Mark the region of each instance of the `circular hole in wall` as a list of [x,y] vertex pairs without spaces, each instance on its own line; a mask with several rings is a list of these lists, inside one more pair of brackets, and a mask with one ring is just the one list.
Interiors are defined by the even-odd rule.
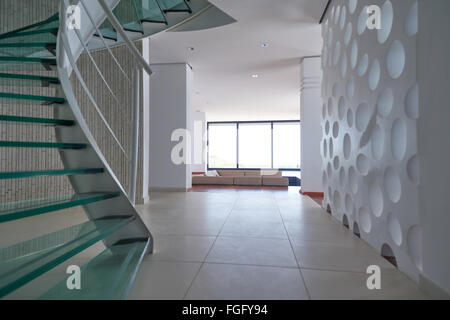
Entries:
[[401,161],[404,157],[406,152],[407,140],[407,130],[406,125],[402,119],[396,119],[393,124],[391,134],[391,141],[392,153],[395,159]]
[[334,207],[338,212],[341,208],[341,202],[340,193],[337,191],[335,191],[333,197],[333,203]]
[[365,176],[368,174],[369,170],[369,161],[367,157],[363,154],[359,154],[356,160],[356,166],[361,175]]
[[340,163],[339,157],[337,156],[336,156],[333,161],[334,168],[336,171],[339,167]]
[[332,158],[334,154],[333,149],[334,149],[333,142],[332,138],[330,136],[329,141],[329,154],[330,158]]
[[352,77],[350,77],[348,81],[346,87],[346,91],[347,97],[350,101],[352,99],[355,93],[355,85],[354,78]]
[[385,243],[385,244],[382,245],[381,251],[381,255],[388,261],[393,265],[397,267],[397,261],[394,253],[392,249],[389,245]]
[[333,29],[330,27],[328,30],[328,40],[327,38],[328,42],[328,47],[330,47],[330,49],[333,41]]
[[353,126],[353,113],[352,109],[348,109],[347,114],[347,123],[350,128]]
[[339,176],[339,181],[342,188],[345,184],[345,169],[343,167],[340,169]]
[[402,233],[400,224],[397,218],[391,213],[388,217],[388,229],[392,239],[397,246],[400,246],[402,243]]
[[349,222],[347,217],[344,213],[343,217],[343,221],[342,222],[344,226],[348,229],[349,229]]
[[358,183],[356,169],[355,171],[354,167],[350,167],[349,172],[349,181],[351,189],[354,195],[355,194],[358,192]]
[[371,231],[372,222],[371,219],[368,209],[364,207],[361,207],[359,211],[359,222],[363,231],[366,233],[370,233]]
[[321,61],[322,63],[322,67],[325,67],[326,65],[328,53],[328,47],[326,46],[325,45],[322,53]]
[[330,131],[330,125],[329,121],[326,121],[325,126],[325,135],[328,135]]
[[355,120],[356,128],[361,132],[363,132],[366,128],[370,120],[371,115],[370,110],[370,109],[367,103],[362,103],[357,107]]
[[338,6],[335,11],[334,19],[334,23],[337,24],[339,20],[340,16],[341,8],[342,7]]
[[322,185],[323,187],[326,186],[327,182],[327,174],[325,170],[322,175]]
[[332,173],[332,168],[331,163],[328,163],[327,167],[327,171],[328,177],[331,177]]
[[419,92],[418,87],[419,86],[415,85],[413,87],[409,89],[407,95],[406,94],[405,109],[406,115],[410,118],[415,120],[419,118]]
[[349,133],[345,134],[343,142],[343,151],[345,160],[347,160],[350,158],[351,150],[351,139]]
[[393,106],[394,100],[394,96],[392,91],[389,87],[383,90],[383,91],[379,96],[377,102],[377,108],[378,112],[381,116],[386,117],[391,113]]
[[405,31],[406,35],[411,36],[417,34],[418,30],[418,2],[416,1],[410,8],[406,19],[405,26]]
[[341,45],[339,41],[338,41],[335,46],[333,54],[333,64],[335,67],[338,63],[341,55]]
[[329,98],[328,103],[328,114],[331,118],[333,111],[333,103],[331,98]]
[[361,77],[366,73],[369,65],[369,59],[367,54],[365,54],[361,59],[358,66],[358,75]]
[[333,127],[333,137],[336,138],[338,137],[339,133],[339,124],[336,120],[336,122],[334,122]]
[[381,24],[382,28],[378,30],[377,31],[377,35],[378,41],[381,45],[382,44],[388,39],[391,32],[393,22],[394,12],[392,5],[392,3],[388,0],[383,5],[381,9]]
[[381,73],[381,69],[379,61],[375,58],[372,63],[370,69],[368,77],[368,81],[369,87],[371,90],[375,90],[377,87],[380,81]]
[[375,160],[381,160],[384,154],[384,133],[382,129],[381,129],[379,125],[376,125],[372,133],[371,144],[372,154]]
[[413,183],[417,185],[419,182],[419,170],[420,172],[419,163],[419,157],[416,155],[415,155],[408,161],[407,166],[407,173],[409,178]]
[[388,52],[386,60],[387,66],[387,71],[391,78],[395,79],[399,78],[403,71],[405,66],[406,55],[405,54],[405,50],[401,42],[396,39],[391,45]]
[[326,117],[326,105],[324,102],[322,110],[322,118],[325,119]]
[[347,25],[344,37],[344,44],[347,46],[349,43],[351,39],[353,29],[352,26],[351,22],[350,21]]
[[345,99],[344,97],[340,97],[338,104],[338,116],[340,120],[344,120],[343,119],[345,115]]
[[327,152],[328,148],[326,139],[324,139],[323,142],[323,152],[325,159],[327,156]]
[[349,11],[352,15],[355,11],[357,6],[357,1],[359,0],[349,0]]
[[370,184],[369,185],[369,202],[370,208],[372,212],[376,217],[380,217],[382,215],[383,211],[384,204],[383,197],[381,189],[375,181]]
[[351,67],[353,70],[356,66],[358,58],[358,43],[356,39],[354,39],[352,43],[350,54],[350,61]]
[[407,243],[408,254],[413,262],[420,271],[423,271],[423,248],[422,250],[423,237],[422,228],[418,226],[413,226],[408,229],[406,241]]
[[385,169],[384,180],[384,185],[385,191],[389,199],[394,203],[398,203],[401,197],[402,191],[402,189],[400,177],[398,173],[396,172],[394,168],[390,167],[389,167]]
[[340,69],[341,73],[341,77],[344,78],[345,78],[347,71],[347,58],[345,53],[344,51],[341,62],[341,67]]
[[343,30],[346,22],[346,10],[345,6],[343,6],[341,12],[341,14],[339,24],[341,30]]
[[368,19],[367,6],[363,6],[365,7],[362,9],[358,19],[358,25],[357,29],[358,35],[361,35],[366,29]]
[[353,227],[353,232],[356,236],[360,238],[360,232],[359,227],[357,223],[358,222],[354,222]]

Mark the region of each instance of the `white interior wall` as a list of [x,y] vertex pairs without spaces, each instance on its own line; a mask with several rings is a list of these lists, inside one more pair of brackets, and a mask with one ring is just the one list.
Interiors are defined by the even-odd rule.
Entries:
[[[417,117],[413,107],[418,105],[415,88],[417,83],[416,68],[417,15],[414,9],[415,0],[390,1],[375,0],[333,0],[322,26],[324,40],[323,57],[323,108],[322,112],[323,138],[321,145],[323,160],[323,179],[325,191],[325,206],[329,205],[334,216],[341,221],[348,220],[351,230],[357,224],[362,237],[381,254],[383,245],[389,245],[395,256],[399,269],[418,282],[422,267],[420,263],[421,249],[410,238],[411,230],[421,225],[418,200],[419,194],[414,163],[418,153],[417,144]],[[381,7],[382,26],[380,30],[367,30],[367,15],[366,6],[375,4]]]
[[185,190],[191,187],[192,172],[191,165],[187,164],[176,165],[171,158],[172,149],[180,142],[172,142],[171,137],[174,130],[179,129],[192,130],[193,126],[193,113],[191,104],[193,75],[191,68],[186,63],[180,63],[176,64],[155,64],[150,66],[155,73],[150,77],[150,112],[149,165],[149,183],[150,189],[164,189]]
[[300,127],[301,133],[301,150],[300,154],[301,172],[301,188],[302,192],[323,192],[323,187],[321,177],[322,158],[320,151],[320,144],[322,136],[321,121],[321,114],[322,100],[320,86],[322,77],[321,62],[321,57],[307,57],[302,60],[301,65],[301,78],[300,109],[301,123]]

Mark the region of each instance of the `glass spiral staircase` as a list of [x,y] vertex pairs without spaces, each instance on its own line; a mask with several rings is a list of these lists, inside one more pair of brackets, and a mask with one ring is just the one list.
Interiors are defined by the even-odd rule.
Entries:
[[[104,250],[81,266],[81,290],[69,290],[66,284],[69,275],[61,275],[59,283],[34,297],[42,299],[125,299],[144,256],[152,251],[153,241],[151,234],[139,216],[126,191],[105,159],[79,110],[69,77],[75,65],[69,68],[61,65],[69,46],[65,37],[66,27],[61,11],[69,5],[78,4],[85,5],[86,1],[54,0],[60,12],[49,12],[48,18],[0,34],[0,181],[1,185],[0,226],[12,223],[20,230],[20,223],[28,219],[40,219],[51,213],[59,213],[74,207],[82,207],[88,220],[80,224],[66,226],[56,231],[13,244],[0,245],[0,298],[4,298],[94,245],[103,242]],[[109,18],[96,22],[93,39],[118,42],[124,41],[123,32],[131,33],[140,38],[171,27],[212,5],[208,1],[164,0],[120,0],[110,7],[122,30]]]

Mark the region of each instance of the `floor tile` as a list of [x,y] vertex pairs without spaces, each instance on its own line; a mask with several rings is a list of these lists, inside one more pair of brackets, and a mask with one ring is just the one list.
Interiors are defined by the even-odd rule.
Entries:
[[285,224],[289,237],[294,240],[314,241],[318,241],[338,243],[344,243],[353,242],[358,239],[353,233],[341,225],[336,223],[328,224],[307,224],[295,222],[289,222],[288,220]]
[[244,238],[228,237],[220,236],[216,241],[206,260],[208,262],[255,265],[264,266],[297,267],[297,263],[289,242],[288,240],[270,239]]
[[261,221],[249,219],[245,221],[228,220],[225,224],[220,234],[222,236],[244,237],[267,238],[283,239],[287,239],[287,234],[284,227],[283,223],[281,221],[279,222]]
[[172,236],[156,235],[154,238],[154,252],[143,259],[147,261],[166,261],[189,262],[203,262],[205,259],[214,242],[215,237],[197,236]]
[[201,265],[200,263],[185,263],[171,262],[149,261],[144,261],[141,265],[133,285],[128,296],[129,300],[139,299],[158,300],[181,300],[185,295]]
[[144,220],[152,233],[155,235],[189,235],[212,236],[216,236],[219,234],[220,230],[226,220],[224,219],[158,219],[154,219]]
[[282,222],[281,216],[278,211],[279,210],[269,211],[247,210],[233,210],[228,217],[228,221],[237,221],[250,222],[255,221],[276,222]]
[[287,299],[291,300],[308,299],[307,293],[298,269],[254,266],[235,265],[213,264],[208,263],[203,265],[199,273],[188,292],[186,299],[199,300],[243,300],[247,299],[264,300],[278,300]]
[[381,290],[368,290],[366,283],[369,275],[364,273],[347,272],[312,270],[301,269],[302,273],[307,289],[310,294],[312,299],[358,299],[362,300],[371,299],[426,299],[427,297],[415,284],[400,272],[394,272],[390,271],[381,273]]

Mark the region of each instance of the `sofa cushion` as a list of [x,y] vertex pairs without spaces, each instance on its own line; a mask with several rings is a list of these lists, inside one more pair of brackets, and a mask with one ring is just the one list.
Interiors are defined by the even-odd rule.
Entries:
[[263,176],[262,179],[263,177],[262,185],[267,186],[289,186],[289,180],[290,179],[281,177],[282,178],[270,176]]
[[245,176],[253,176],[260,177],[261,175],[261,170],[245,170],[244,173]]
[[217,170],[219,176],[230,177],[237,177],[244,176],[244,171],[238,170]]
[[281,178],[282,177],[282,173],[281,171],[267,170],[262,170],[261,173],[262,176],[275,177]]
[[234,181],[233,177],[222,177],[202,176],[193,176],[192,179],[192,184],[195,185],[233,185]]
[[246,176],[248,177],[235,177],[234,180],[234,185],[251,186],[261,186],[262,184],[262,177]]

